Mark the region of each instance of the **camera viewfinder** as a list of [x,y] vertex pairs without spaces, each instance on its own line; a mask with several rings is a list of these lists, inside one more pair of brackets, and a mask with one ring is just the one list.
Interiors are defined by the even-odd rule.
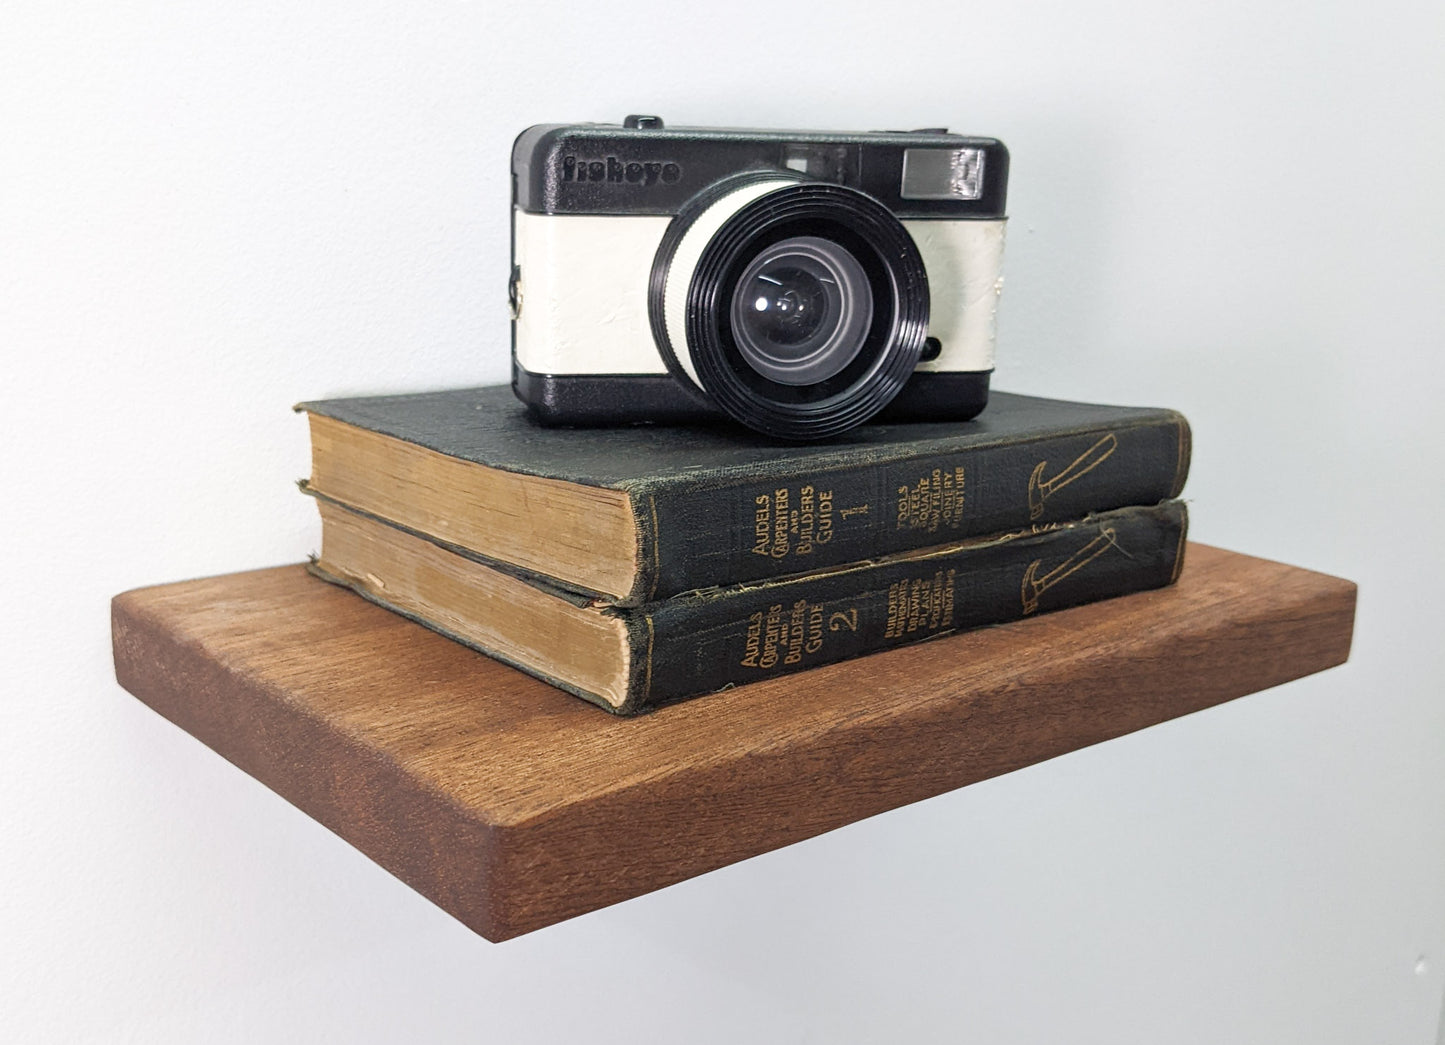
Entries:
[[785,146],[783,166],[788,169],[800,172],[819,180],[840,184],[856,183],[856,157],[850,156],[850,150],[843,146],[824,145],[792,144]]

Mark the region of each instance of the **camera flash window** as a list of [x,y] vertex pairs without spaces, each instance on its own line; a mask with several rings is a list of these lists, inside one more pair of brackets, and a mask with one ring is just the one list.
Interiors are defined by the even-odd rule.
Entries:
[[982,149],[911,148],[904,150],[902,180],[900,195],[904,199],[927,200],[977,200],[982,195],[984,154]]

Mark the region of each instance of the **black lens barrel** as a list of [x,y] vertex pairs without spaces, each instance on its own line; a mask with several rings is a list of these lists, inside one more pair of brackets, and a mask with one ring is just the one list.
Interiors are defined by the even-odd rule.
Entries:
[[[654,265],[649,304],[658,345],[673,374],[689,381],[675,356],[686,351],[705,393],[735,420],[771,436],[795,440],[815,440],[839,434],[867,420],[890,402],[908,381],[923,349],[930,311],[926,271],[913,239],[889,209],[862,192],[833,184],[802,180],[770,191],[746,204],[726,220],[702,250],[686,288],[685,346],[670,343],[662,300],[674,251],[691,221],[728,192],[718,185],[678,215],[663,242]],[[798,237],[836,243],[838,254],[854,258],[867,277],[869,312],[866,332],[844,367],[820,367],[823,379],[804,385],[769,379],[770,366],[761,366],[757,330],[734,329],[740,319],[732,309],[739,282],[773,246]],[[862,298],[856,287],[844,292]]]

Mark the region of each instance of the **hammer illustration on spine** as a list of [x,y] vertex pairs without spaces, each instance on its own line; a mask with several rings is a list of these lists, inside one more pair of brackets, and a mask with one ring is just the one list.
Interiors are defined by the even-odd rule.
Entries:
[[1112,432],[1098,440],[1083,453],[1056,475],[1046,480],[1042,479],[1043,472],[1047,465],[1047,460],[1040,461],[1033,470],[1028,486],[1029,516],[1032,521],[1042,516],[1047,498],[1057,491],[1095,468],[1112,454],[1118,446],[1118,440]]
[[1041,577],[1036,574],[1043,560],[1034,560],[1026,569],[1021,586],[1023,615],[1028,615],[1037,610],[1040,596],[1047,590],[1080,569],[1115,545],[1115,531],[1111,526],[1102,530],[1096,537],[1058,566]]

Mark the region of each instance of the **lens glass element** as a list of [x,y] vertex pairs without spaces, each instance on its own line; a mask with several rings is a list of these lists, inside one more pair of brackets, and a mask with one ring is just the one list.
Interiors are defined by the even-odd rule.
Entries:
[[862,266],[850,251],[832,240],[814,236],[797,236],[768,245],[747,265],[734,288],[730,316],[734,339],[745,362],[768,380],[792,386],[814,384],[839,374],[858,354],[869,332],[873,312],[872,289]]

